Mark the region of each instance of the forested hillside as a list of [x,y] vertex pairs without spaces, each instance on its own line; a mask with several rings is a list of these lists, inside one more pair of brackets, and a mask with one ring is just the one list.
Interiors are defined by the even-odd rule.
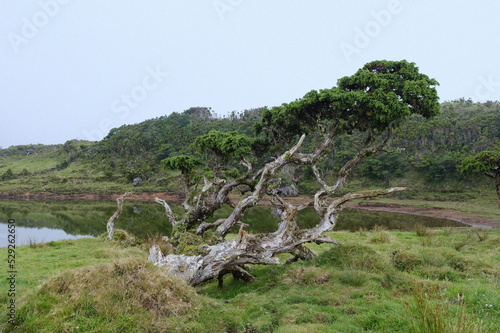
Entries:
[[260,120],[261,109],[247,110],[238,114],[234,113],[227,118],[216,118],[210,108],[202,107],[193,107],[181,113],[174,112],[170,115],[148,120],[134,125],[126,125],[111,130],[107,137],[96,145],[99,153],[93,165],[96,169],[103,170],[109,175],[119,175],[130,181],[137,176],[146,180],[161,171],[161,160],[191,151],[191,145],[197,137],[207,133],[211,130],[228,131],[237,131],[252,136],[254,123]]
[[[388,152],[369,157],[360,165],[355,176],[388,183],[392,180],[411,174],[419,181],[425,183],[439,182],[451,179],[461,181],[466,181],[457,171],[457,166],[464,158],[485,150],[498,148],[500,144],[500,104],[495,102],[475,103],[465,100],[442,103],[440,116],[430,120],[415,116],[396,131]],[[121,175],[130,181],[135,177],[149,178],[160,172],[162,159],[193,151],[190,147],[196,137],[207,133],[211,130],[234,131],[254,136],[253,126],[259,121],[264,108],[245,111],[239,114],[234,113],[228,118],[215,118],[209,108],[192,108],[181,114],[175,113],[168,116],[145,121],[137,125],[125,126],[112,130],[108,136],[98,144],[100,155],[105,156],[95,168],[105,168],[108,174]],[[335,148],[324,162],[333,172],[354,155],[356,145],[360,144],[361,137],[346,137],[336,141]],[[311,173],[305,170],[301,178],[313,178]],[[313,142],[316,138],[309,138],[309,142]]]
[[[257,139],[254,127],[260,120],[265,107],[237,112],[219,119],[209,107],[193,107],[183,112],[144,121],[140,123],[112,129],[104,139],[98,142],[72,140],[60,145],[46,146],[42,145],[16,146],[0,150],[0,190],[12,190],[16,183],[25,186],[38,175],[51,175],[50,179],[62,184],[71,183],[72,178],[81,178],[78,172],[95,181],[122,184],[130,184],[134,178],[141,177],[147,189],[166,190],[175,190],[174,174],[170,174],[163,170],[161,161],[166,158],[194,152],[192,145],[196,137],[214,130],[225,131],[236,131]],[[462,160],[484,150],[500,149],[500,102],[474,103],[469,100],[461,100],[441,103],[441,115],[430,120],[415,116],[395,131],[387,153],[382,153],[366,158],[351,177],[364,184],[384,184],[411,185],[414,189],[433,188],[451,192],[460,192],[460,189],[469,188],[483,178],[477,177],[472,182],[457,171],[457,167]],[[362,139],[357,136],[343,136],[336,141],[333,149],[322,163],[333,173],[351,157]],[[304,192],[315,186],[311,170],[307,168],[303,170],[294,170],[292,175],[283,175],[283,183],[295,182],[300,178],[299,189]],[[311,144],[317,139],[312,135],[307,140]],[[254,141],[254,149],[259,149],[259,140]],[[267,156],[268,161],[273,156]]]

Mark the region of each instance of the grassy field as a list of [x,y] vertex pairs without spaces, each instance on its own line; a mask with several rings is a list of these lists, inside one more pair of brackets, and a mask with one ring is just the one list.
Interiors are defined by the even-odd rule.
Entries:
[[0,176],[11,170],[16,178],[0,180],[0,192],[16,195],[25,193],[53,195],[98,194],[107,194],[122,193],[133,190],[139,192],[144,191],[149,192],[165,191],[169,188],[162,188],[157,186],[158,179],[153,179],[136,188],[128,181],[120,179],[121,175],[106,176],[103,172],[98,172],[92,169],[90,166],[79,161],[71,163],[68,167],[61,169],[55,168],[64,161],[59,152],[48,152],[41,155],[15,156],[0,157]]
[[[105,242],[100,238],[53,242],[19,247],[16,254],[18,275],[16,281],[17,325],[3,325],[4,332],[288,332],[500,332],[500,230],[418,228],[413,232],[391,232],[380,228],[373,231],[337,232],[330,234],[342,243],[338,246],[324,245],[310,247],[319,254],[314,260],[283,266],[255,266],[252,272],[258,279],[252,283],[244,283],[227,276],[222,290],[217,289],[217,283],[212,281],[194,289],[160,273],[159,269],[145,261],[147,246],[132,246],[123,242]],[[7,295],[3,290],[0,296],[1,304],[7,304]]]

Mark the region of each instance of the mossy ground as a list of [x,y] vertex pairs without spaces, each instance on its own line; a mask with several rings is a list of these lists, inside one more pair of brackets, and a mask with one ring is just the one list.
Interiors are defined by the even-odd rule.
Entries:
[[[341,241],[341,246],[317,245],[310,246],[319,255],[311,261],[282,266],[253,267],[252,273],[258,278],[254,283],[244,283],[227,276],[222,290],[217,289],[216,280],[193,289],[161,273],[143,259],[148,255],[143,249],[118,242],[105,242],[100,237],[18,247],[17,284],[18,325],[3,327],[8,332],[289,332],[500,332],[500,230],[454,229],[430,229],[425,232],[391,232],[380,228],[373,231],[349,232],[336,232],[329,235]],[[7,300],[6,293],[2,293],[0,299],[4,305]]]

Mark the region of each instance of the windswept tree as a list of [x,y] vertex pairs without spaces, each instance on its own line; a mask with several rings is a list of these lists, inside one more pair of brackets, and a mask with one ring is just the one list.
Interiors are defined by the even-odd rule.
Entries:
[[498,205],[500,209],[500,150],[494,150],[492,151],[483,151],[472,157],[465,158],[459,166],[459,171],[465,175],[469,175],[473,173],[482,173],[489,177],[494,179],[495,183],[498,200]]
[[[157,202],[163,205],[173,228],[173,235],[169,238],[176,249],[176,253],[163,256],[157,245],[151,248],[150,259],[168,272],[179,277],[192,286],[217,277],[221,282],[223,276],[230,273],[243,280],[250,281],[254,278],[246,269],[246,264],[280,264],[279,254],[288,253],[292,255],[288,262],[313,258],[313,253],[304,245],[308,243],[337,243],[324,234],[333,229],[343,204],[353,199],[374,197],[405,190],[399,187],[341,194],[349,173],[364,157],[384,151],[394,129],[414,113],[429,119],[439,113],[439,106],[435,80],[419,72],[416,64],[405,61],[375,61],[365,65],[352,76],[340,78],[336,87],[308,93],[301,99],[262,111],[262,121],[256,125],[256,137],[250,137],[234,132],[213,131],[196,139],[192,147],[197,156],[178,156],[163,160],[164,167],[181,170],[185,191],[184,212],[176,215],[165,200],[157,198]],[[278,194],[279,181],[278,172],[288,165],[309,166],[315,175],[319,188],[308,201],[298,205],[289,202]],[[365,137],[357,153],[341,167],[336,181],[329,185],[322,177],[322,172],[318,166],[338,136],[360,133]],[[244,213],[256,205],[266,196],[279,213],[278,229],[271,233],[253,234],[244,229],[241,219]],[[320,218],[318,224],[308,229],[298,229],[296,212],[310,206]],[[206,220],[225,204],[233,208],[230,214],[211,223]],[[226,236],[237,224],[241,226],[237,239],[226,240]],[[305,143],[306,136],[321,133],[323,139]],[[237,192],[240,196],[229,196]]]

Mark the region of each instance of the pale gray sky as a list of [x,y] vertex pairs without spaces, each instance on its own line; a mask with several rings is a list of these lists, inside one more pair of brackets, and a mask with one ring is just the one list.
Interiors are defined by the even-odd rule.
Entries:
[[278,105],[301,97],[310,90],[333,87],[340,77],[352,74],[366,63],[378,59],[398,60],[405,59],[416,63],[422,72],[438,80],[441,101],[470,97],[475,101],[500,100],[500,70],[499,65],[500,37],[500,2],[491,0],[466,1],[358,0],[348,1],[316,0],[41,0],[0,1],[0,147],[23,144],[53,144],[72,139],[98,140],[112,128],[184,110],[192,106],[209,106],[220,115],[255,107]]

